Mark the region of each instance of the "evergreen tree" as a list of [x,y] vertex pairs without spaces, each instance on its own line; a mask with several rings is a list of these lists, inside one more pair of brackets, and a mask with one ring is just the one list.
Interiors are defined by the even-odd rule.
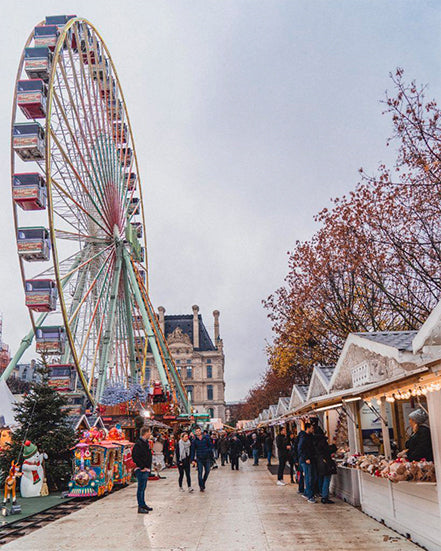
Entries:
[[47,454],[48,458],[45,462],[46,477],[49,487],[53,490],[61,490],[67,487],[71,474],[70,448],[75,444],[76,438],[75,432],[68,423],[68,414],[61,408],[68,403],[65,397],[49,386],[48,382],[49,372],[47,368],[43,367],[38,370],[41,377],[39,382],[32,383],[30,392],[24,397],[23,401],[15,406],[15,419],[19,427],[12,431],[12,444],[0,454],[0,468],[2,473],[7,473],[12,460],[17,460],[21,463],[23,459],[22,454],[23,441],[28,440],[37,445],[39,451]]

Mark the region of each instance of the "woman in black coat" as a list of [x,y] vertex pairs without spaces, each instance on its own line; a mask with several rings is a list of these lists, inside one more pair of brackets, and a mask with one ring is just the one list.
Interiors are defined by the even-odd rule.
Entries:
[[336,445],[329,445],[326,435],[322,433],[322,434],[314,434],[314,442],[316,454],[317,473],[319,477],[319,487],[322,503],[329,504],[335,503],[329,499],[329,488],[332,474],[335,474],[336,470],[336,466],[334,460],[332,459],[332,455],[336,450]]
[[428,461],[433,461],[433,452],[430,429],[427,425],[428,421],[428,416],[426,412],[420,408],[410,413],[409,418],[409,423],[412,429],[413,433],[406,443],[406,456],[409,461],[418,461],[425,459]]

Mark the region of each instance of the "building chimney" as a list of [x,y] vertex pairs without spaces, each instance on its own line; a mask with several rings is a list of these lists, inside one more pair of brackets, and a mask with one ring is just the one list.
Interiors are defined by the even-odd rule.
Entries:
[[193,311],[193,345],[195,349],[199,349],[199,321],[198,316],[199,308],[197,305],[193,305],[192,309]]
[[215,347],[217,347],[220,333],[219,330],[219,317],[220,313],[217,309],[213,311],[214,321],[214,341]]
[[165,312],[166,311],[164,307],[160,306],[158,308],[158,313],[159,323],[163,334],[165,335],[165,320],[164,316]]

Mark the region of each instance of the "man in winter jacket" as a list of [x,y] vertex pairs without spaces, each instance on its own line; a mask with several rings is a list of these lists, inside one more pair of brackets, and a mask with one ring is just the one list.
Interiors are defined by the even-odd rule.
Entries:
[[193,464],[197,464],[198,472],[198,480],[201,493],[205,491],[205,487],[209,474],[212,460],[214,456],[210,437],[207,435],[203,436],[200,428],[198,427],[195,431],[195,437],[193,440],[191,447],[191,460]]
[[219,453],[220,453],[221,461],[221,465],[224,466],[228,461],[229,441],[226,435],[224,433],[218,441]]
[[231,460],[231,466],[232,470],[239,470],[239,458],[242,452],[243,448],[243,444],[238,438],[236,434],[234,434],[230,441],[229,453]]
[[146,514],[154,510],[145,503],[145,491],[152,464],[152,454],[148,441],[151,435],[150,427],[142,427],[140,430],[140,437],[135,444],[132,451],[132,459],[136,466],[134,470],[134,473],[137,479],[138,485],[137,491],[138,513],[142,514]]
[[286,432],[286,428],[282,427],[279,434],[276,438],[276,443],[278,454],[279,461],[278,472],[278,478],[277,485],[284,486],[283,476],[285,468],[286,463],[288,460],[291,446],[288,438]]
[[298,442],[298,453],[299,463],[304,475],[304,480],[305,488],[303,496],[311,503],[315,503],[314,492],[314,471],[313,473],[315,456],[314,439],[314,434],[313,436],[314,429],[312,423],[305,423],[304,430],[299,433]]

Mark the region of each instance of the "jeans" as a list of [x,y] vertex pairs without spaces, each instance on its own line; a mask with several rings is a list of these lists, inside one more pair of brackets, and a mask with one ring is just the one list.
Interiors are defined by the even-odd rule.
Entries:
[[137,497],[138,507],[142,508],[146,508],[145,497],[145,491],[147,483],[149,476],[149,472],[143,472],[139,469],[135,469],[135,475],[137,479],[138,484],[137,491]]
[[294,482],[294,478],[295,466],[293,458],[289,458],[290,472],[290,478],[291,482]]
[[319,483],[320,493],[322,497],[322,499],[329,499],[329,490],[331,478],[331,475],[324,475],[319,477]]
[[197,458],[198,480],[199,486],[201,489],[205,489],[205,484],[207,479],[209,475],[211,464],[211,457],[201,459]]
[[221,465],[224,466],[226,462],[227,464],[228,462],[228,453],[221,453]]
[[271,464],[272,453],[270,449],[266,454],[267,460],[268,465],[272,465]]
[[179,487],[183,488],[182,487],[183,480],[185,472],[185,474],[188,487],[190,489],[191,485],[190,462],[188,461],[184,461],[186,462],[178,463],[179,477]]
[[283,477],[287,458],[286,456],[283,456],[279,457],[278,476],[278,480],[283,480]]
[[301,459],[300,461],[300,465],[304,475],[304,482],[305,486],[304,495],[310,499],[314,497],[313,478],[313,469],[311,463],[307,463]]
[[252,453],[254,461],[254,465],[258,465],[259,457],[259,450],[253,448]]

